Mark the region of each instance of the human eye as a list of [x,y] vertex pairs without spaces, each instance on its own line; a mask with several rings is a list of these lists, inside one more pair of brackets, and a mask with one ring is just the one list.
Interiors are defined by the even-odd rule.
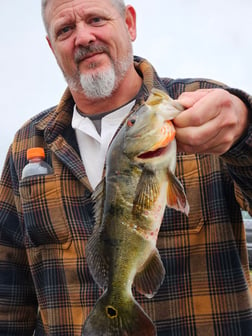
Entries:
[[104,18],[99,16],[95,16],[95,17],[90,18],[89,23],[94,26],[98,26],[97,27],[101,26],[105,24],[107,20]]
[[65,39],[69,36],[70,36],[71,33],[74,27],[72,26],[74,25],[67,25],[60,27],[56,32],[56,38],[61,40]]
[[69,32],[71,29],[71,27],[69,26],[65,26],[67,27],[63,27],[60,31],[61,35],[62,34]]

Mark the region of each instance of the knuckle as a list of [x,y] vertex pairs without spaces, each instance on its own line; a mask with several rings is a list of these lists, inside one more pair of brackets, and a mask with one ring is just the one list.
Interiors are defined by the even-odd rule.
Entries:
[[187,142],[190,147],[196,146],[196,147],[200,145],[201,145],[202,140],[200,135],[196,132],[194,132],[189,135],[188,136]]
[[232,128],[236,126],[239,122],[238,116],[234,113],[226,113],[226,110],[225,113],[224,113],[220,124],[221,126],[221,128],[225,128],[229,127],[229,128],[233,127]]
[[223,141],[223,145],[226,146],[230,146],[230,144],[234,141],[234,137],[233,137],[232,133],[227,133],[224,137]]
[[227,91],[223,89],[216,89],[214,92],[215,97],[214,97],[216,104],[216,106],[222,109],[222,108],[226,108],[229,109],[232,105],[232,98],[231,94]]

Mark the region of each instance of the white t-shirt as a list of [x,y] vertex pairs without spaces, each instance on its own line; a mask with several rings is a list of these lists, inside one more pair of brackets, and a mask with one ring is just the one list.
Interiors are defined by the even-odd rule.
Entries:
[[106,153],[109,145],[116,131],[125,117],[128,115],[135,103],[135,99],[126,105],[108,114],[101,118],[101,124],[100,135],[98,132],[93,121],[89,117],[81,115],[77,110],[76,105],[74,107],[72,122],[72,126],[75,131],[78,145],[80,150],[81,157],[90,183],[93,189],[98,185],[102,178],[104,167]]

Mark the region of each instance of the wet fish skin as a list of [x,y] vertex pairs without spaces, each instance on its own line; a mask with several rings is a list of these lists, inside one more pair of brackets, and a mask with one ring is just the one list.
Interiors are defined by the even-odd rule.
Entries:
[[99,286],[105,289],[86,321],[83,328],[82,335],[89,336],[116,336],[143,336],[153,336],[157,334],[154,324],[134,298],[132,294],[133,283],[137,290],[149,298],[155,295],[163,281],[165,272],[159,253],[156,247],[156,242],[166,204],[188,214],[189,208],[183,188],[174,175],[176,163],[176,142],[174,138],[166,140],[173,133],[172,124],[166,123],[180,113],[183,107],[170,99],[163,91],[153,90],[147,102],[129,117],[113,141],[108,151],[106,176],[103,182],[95,191],[95,201],[96,225],[87,246],[86,253],[87,260],[91,274]]

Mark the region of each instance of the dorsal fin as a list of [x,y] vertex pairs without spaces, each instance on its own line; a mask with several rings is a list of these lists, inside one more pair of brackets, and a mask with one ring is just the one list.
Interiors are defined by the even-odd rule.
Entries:
[[151,93],[146,102],[146,105],[155,110],[156,108],[160,115],[162,115],[165,120],[171,120],[175,118],[177,116],[185,109],[183,105],[176,100],[173,99],[165,92],[156,88],[151,89]]
[[147,105],[152,106],[160,104],[163,99],[169,100],[171,98],[165,92],[156,88],[153,88],[151,91],[151,93],[146,102]]
[[86,257],[90,272],[98,285],[103,288],[107,287],[108,277],[108,271],[109,267],[105,257],[105,250],[103,242],[100,238],[100,227],[102,224],[102,218],[104,205],[105,189],[105,179],[103,179],[98,185],[93,193],[92,198],[95,203],[94,207],[95,215],[95,223],[94,227],[93,232],[88,241],[86,249]]
[[95,222],[97,226],[100,226],[102,221],[102,216],[104,207],[104,203],[106,187],[106,182],[104,177],[102,180],[97,186],[92,195],[92,199],[94,202],[94,208]]

